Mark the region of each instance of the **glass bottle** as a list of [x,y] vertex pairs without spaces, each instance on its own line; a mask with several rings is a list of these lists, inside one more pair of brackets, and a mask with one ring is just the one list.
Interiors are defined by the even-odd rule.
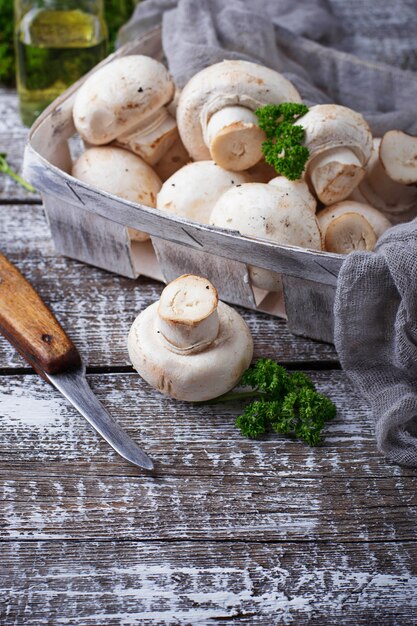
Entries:
[[21,118],[24,124],[30,126],[42,110],[69,86],[106,56],[107,50],[107,29],[103,14],[103,0],[39,0],[35,1],[15,0],[15,34],[17,86],[19,97]]

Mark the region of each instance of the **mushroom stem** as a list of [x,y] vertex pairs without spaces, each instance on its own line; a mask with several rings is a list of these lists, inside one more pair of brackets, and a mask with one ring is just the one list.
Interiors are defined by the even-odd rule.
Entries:
[[170,351],[182,354],[188,354],[202,351],[215,340],[219,332],[219,320],[217,308],[218,302],[217,291],[208,280],[197,276],[183,275],[172,282],[163,290],[159,303],[156,321],[156,327],[161,339]]
[[370,251],[374,249],[377,239],[375,232],[371,225],[365,217],[357,213],[347,212],[333,220],[328,226],[324,236],[325,249],[330,252],[345,254],[358,250],[363,250]]
[[262,157],[262,144],[266,139],[264,132],[259,127],[256,115],[248,108],[241,106],[226,106],[213,114],[203,130],[204,141],[209,149],[212,159],[223,168],[239,171],[247,169],[255,165]]
[[326,205],[331,204],[340,199],[346,198],[359,183],[365,175],[365,170],[356,154],[348,148],[341,147],[331,149],[324,152],[313,159],[308,169],[312,185],[319,199]]
[[161,108],[138,125],[132,130],[117,137],[117,144],[127,148],[145,160],[148,164],[153,165],[157,163],[178,138],[177,128],[175,119],[169,114],[166,108]]

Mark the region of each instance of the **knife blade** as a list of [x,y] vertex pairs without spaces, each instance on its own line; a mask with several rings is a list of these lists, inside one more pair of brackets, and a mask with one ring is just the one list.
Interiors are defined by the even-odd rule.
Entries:
[[153,464],[151,460],[112,417],[96,397],[88,384],[85,374],[85,367],[76,348],[51,311],[17,268],[12,265],[5,256],[0,253],[0,331],[41,376],[59,390],[88,421],[93,427],[113,448],[121,456],[132,463],[146,470],[153,470]]

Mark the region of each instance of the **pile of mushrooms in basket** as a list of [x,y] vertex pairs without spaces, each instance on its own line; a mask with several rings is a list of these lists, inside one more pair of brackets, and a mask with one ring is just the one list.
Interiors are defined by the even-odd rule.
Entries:
[[[73,109],[74,123],[87,149],[74,164],[73,175],[86,183],[126,199],[198,222],[238,231],[244,236],[257,237],[281,244],[344,254],[357,250],[372,250],[381,234],[393,224],[412,219],[417,203],[417,139],[393,129],[380,138],[374,138],[362,114],[334,103],[307,107],[290,81],[274,70],[247,61],[223,61],[204,69],[192,77],[180,93],[163,64],[147,56],[133,55],[113,60],[90,76],[78,91]],[[252,358],[252,343],[248,329],[237,313],[216,300],[215,288],[204,278],[185,276],[167,287],[158,306],[138,317],[129,336],[129,351],[133,364],[148,382],[173,397],[188,400],[205,400],[230,390],[239,380]],[[207,362],[203,354],[212,349],[217,355],[219,336],[230,346],[229,369],[207,386]],[[252,286],[271,291],[282,289],[279,273],[250,266],[249,275]],[[149,237],[146,233],[130,230],[130,238],[142,241]],[[194,363],[190,373],[187,363]]]

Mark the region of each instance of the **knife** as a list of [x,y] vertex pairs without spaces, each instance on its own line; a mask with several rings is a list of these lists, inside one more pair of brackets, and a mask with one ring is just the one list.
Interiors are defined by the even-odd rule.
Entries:
[[110,415],[94,394],[88,384],[85,375],[85,367],[76,348],[51,311],[21,273],[0,252],[0,331],[40,375],[59,390],[88,421],[93,427],[123,458],[140,467],[149,470],[154,468],[151,460]]

